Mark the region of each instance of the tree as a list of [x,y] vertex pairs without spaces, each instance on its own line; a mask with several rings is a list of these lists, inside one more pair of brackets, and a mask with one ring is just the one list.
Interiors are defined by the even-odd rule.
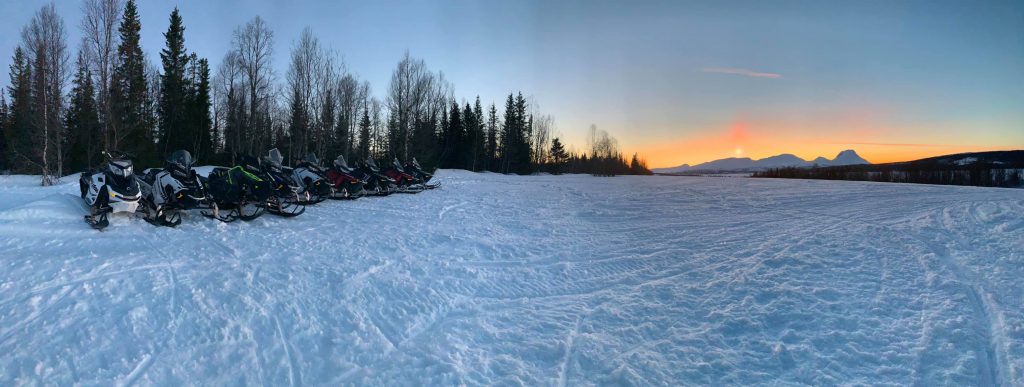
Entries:
[[82,171],[94,165],[94,161],[99,161],[98,157],[103,145],[102,134],[102,127],[99,121],[99,116],[93,83],[93,76],[89,68],[89,62],[85,59],[85,54],[80,52],[77,61],[77,69],[73,82],[73,86],[69,96],[69,105],[64,119],[68,132],[68,152],[67,167],[73,171]]
[[31,67],[21,47],[16,47],[10,68],[10,85],[8,89],[10,100],[8,115],[4,128],[7,141],[5,152],[9,158],[8,163],[13,166],[22,166],[22,168],[15,168],[14,172],[34,172],[26,168],[27,162],[33,154],[34,127],[32,123],[32,118],[34,114],[34,106],[31,101],[32,95],[31,91],[32,73]]
[[486,162],[485,169],[492,171],[497,171],[497,164],[496,166],[498,143],[498,121],[496,108],[495,104],[492,103],[488,112],[487,131],[487,137],[485,151]]
[[562,166],[568,157],[565,151],[565,149],[559,138],[555,137],[552,141],[552,144],[550,150],[550,157],[552,165],[552,173],[556,174],[560,174]]
[[187,97],[189,112],[187,116],[189,120],[187,127],[191,128],[192,139],[193,143],[191,147],[194,151],[194,155],[197,160],[207,160],[212,159],[215,152],[213,125],[210,114],[212,104],[211,99],[210,73],[208,61],[204,58],[196,60],[194,53],[190,62],[195,64],[193,78],[190,82],[191,90]]
[[39,147],[34,150],[28,160],[41,169],[43,185],[49,185],[56,181],[53,172],[59,177],[63,172],[63,164],[65,133],[62,120],[63,100],[62,92],[68,77],[68,57],[66,41],[67,37],[63,21],[56,12],[56,6],[52,3],[42,7],[22,31],[22,39],[32,67],[32,97],[34,106],[33,125],[36,129],[34,136]]
[[145,60],[140,44],[141,23],[134,0],[128,0],[124,8],[124,14],[118,30],[120,35],[120,43],[117,50],[116,66],[111,79],[111,110],[113,114],[109,117],[112,135],[108,150],[120,150],[134,155],[141,164],[155,164],[158,159],[153,139],[153,129],[154,123],[151,113],[150,89],[147,78]]
[[272,73],[271,62],[273,51],[273,32],[261,17],[256,16],[245,25],[237,28],[234,33],[233,44],[238,67],[242,76],[243,90],[249,94],[244,101],[247,105],[246,120],[239,122],[243,126],[238,149],[231,149],[236,152],[255,153],[271,143],[273,137],[269,114],[272,95]]
[[367,158],[370,154],[370,132],[371,122],[368,108],[364,106],[362,118],[359,125],[359,143],[356,157],[361,160]]
[[116,136],[111,125],[113,113],[110,102],[110,95],[111,75],[113,71],[117,45],[117,36],[115,29],[125,7],[124,0],[85,0],[82,9],[83,16],[81,28],[84,35],[83,48],[91,62],[90,67],[96,77],[95,83],[98,87],[97,102],[100,113],[100,119],[103,125],[103,147],[109,149],[115,148],[111,143],[112,138]]
[[162,155],[178,149],[187,149],[196,155],[194,128],[188,125],[188,111],[190,107],[187,101],[190,87],[185,80],[186,70],[189,60],[184,44],[184,27],[177,7],[170,13],[168,30],[163,34],[167,45],[159,52],[163,69],[160,80],[158,111],[159,123],[159,143]]
[[[8,116],[8,108],[4,94],[0,91],[0,152],[5,152],[7,148],[6,127]],[[0,157],[0,172],[5,171],[6,169],[6,161],[4,157]]]

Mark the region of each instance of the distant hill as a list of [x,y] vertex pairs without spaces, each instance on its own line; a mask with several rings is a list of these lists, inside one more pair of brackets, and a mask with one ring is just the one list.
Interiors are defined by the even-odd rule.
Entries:
[[912,183],[954,185],[964,185],[1002,187],[1024,187],[1024,150],[1008,151],[977,152],[946,155],[911,161],[879,164],[861,165],[830,166],[814,168],[796,167],[787,167],[773,168],[755,172],[753,177],[817,179]]
[[782,154],[757,160],[749,158],[729,158],[712,161],[692,166],[685,164],[676,167],[653,169],[654,173],[668,174],[702,172],[748,172],[759,171],[772,168],[797,167],[828,166],[854,165],[871,163],[861,157],[853,150],[844,150],[831,160],[820,156],[810,162],[792,154]]

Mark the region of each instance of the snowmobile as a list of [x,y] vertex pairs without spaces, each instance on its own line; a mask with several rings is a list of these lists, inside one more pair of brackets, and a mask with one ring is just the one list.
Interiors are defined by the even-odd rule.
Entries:
[[199,178],[211,199],[211,211],[203,211],[202,215],[226,222],[242,219],[246,221],[254,219],[262,215],[265,211],[267,202],[272,194],[270,183],[254,173],[260,170],[258,159],[251,157],[243,157],[240,164],[231,168],[215,167],[206,178]]
[[397,157],[396,157],[391,164],[383,173],[394,181],[398,188],[397,192],[402,193],[417,193],[424,190],[421,180],[414,176],[408,173],[406,173]]
[[334,161],[332,165],[326,172],[326,177],[333,187],[333,192],[330,198],[335,199],[347,199],[349,200],[359,198],[365,194],[364,183],[360,178],[356,177],[357,172],[348,166],[346,161],[343,155],[339,155]]
[[324,199],[311,197],[301,186],[292,179],[291,172],[286,170],[282,164],[283,158],[278,150],[274,148],[269,151],[267,156],[254,160],[248,158],[247,166],[258,168],[253,172],[262,179],[270,183],[271,195],[265,203],[266,210],[272,214],[288,217],[296,216],[304,213],[306,205],[316,203]]
[[440,187],[440,183],[429,184],[429,181],[433,178],[433,173],[425,172],[414,156],[411,161],[406,163],[404,169],[406,172],[416,177],[420,180],[421,184],[424,189],[434,189]]
[[141,190],[142,195],[141,204],[145,213],[144,219],[151,224],[170,227],[174,227],[180,224],[182,212],[196,208],[209,208],[217,205],[210,202],[203,185],[193,169],[194,161],[187,150],[179,150],[174,152],[166,159],[164,168],[151,168],[144,171],[142,175],[137,177]]
[[106,168],[84,172],[79,177],[81,196],[90,208],[90,214],[85,216],[84,220],[95,229],[101,230],[109,225],[108,214],[121,212],[134,213],[138,207],[141,196],[140,186],[133,172],[133,163],[128,155],[122,152],[115,151],[102,153],[106,161]]
[[325,170],[320,166],[320,162],[314,153],[309,153],[304,160],[300,161],[291,171],[292,180],[301,186],[300,196],[305,196],[317,202],[333,196],[333,188],[327,178]]
[[355,176],[364,182],[364,187],[365,195],[376,196],[386,196],[398,190],[395,181],[381,172],[373,158],[369,157],[364,164],[355,170]]

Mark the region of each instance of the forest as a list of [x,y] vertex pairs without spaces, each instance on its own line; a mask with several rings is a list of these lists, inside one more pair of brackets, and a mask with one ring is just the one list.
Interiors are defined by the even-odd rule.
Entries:
[[271,61],[277,53],[274,30],[259,15],[233,30],[230,49],[213,69],[208,59],[187,50],[185,22],[176,8],[169,16],[164,48],[152,59],[141,49],[140,34],[143,24],[134,0],[83,0],[81,26],[84,36],[76,53],[69,47],[67,27],[52,3],[41,7],[22,29],[20,45],[13,51],[6,93],[0,93],[0,173],[42,174],[44,184],[50,184],[58,177],[99,166],[103,150],[119,150],[131,154],[140,168],[160,166],[165,155],[180,148],[190,151],[201,164],[232,164],[239,154],[259,155],[276,146],[290,162],[314,153],[320,160],[331,160],[340,154],[356,164],[370,157],[381,160],[417,158],[427,169],[435,167],[522,174],[535,173],[650,174],[645,162],[636,153],[627,161],[613,136],[591,125],[587,144],[574,152],[556,136],[555,119],[520,91],[510,92],[504,101],[485,104],[477,97],[473,100],[456,100],[453,83],[407,52],[399,60],[385,89],[378,96],[371,84],[349,71],[337,52],[324,45],[308,27],[289,47],[289,65],[280,78]]

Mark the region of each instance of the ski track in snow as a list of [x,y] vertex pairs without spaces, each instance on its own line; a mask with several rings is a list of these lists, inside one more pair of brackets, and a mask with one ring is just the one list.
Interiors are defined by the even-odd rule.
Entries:
[[190,213],[178,229],[157,228],[135,218],[112,215],[110,228],[98,233],[86,225],[74,175],[55,187],[39,187],[37,176],[0,176],[0,355],[0,385],[44,384],[125,385],[450,385],[454,384],[571,385],[732,385],[769,384],[1024,385],[1024,190],[824,181],[683,177],[509,176],[441,170],[442,188],[415,194],[322,203],[291,219],[266,215],[254,221],[224,224]]

